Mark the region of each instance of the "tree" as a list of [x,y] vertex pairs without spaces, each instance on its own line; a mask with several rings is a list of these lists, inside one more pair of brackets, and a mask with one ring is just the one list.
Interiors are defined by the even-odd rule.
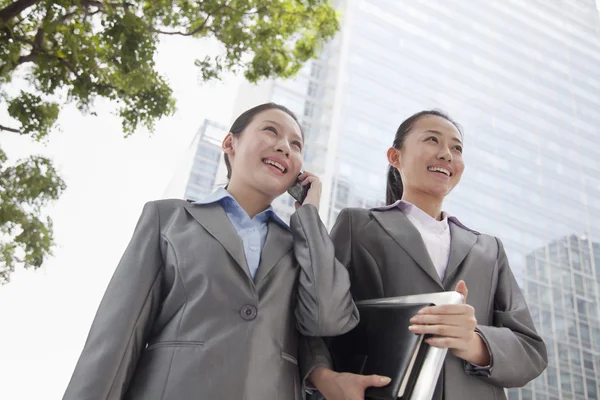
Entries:
[[[207,56],[196,61],[203,80],[219,79],[225,70],[243,74],[250,81],[276,77],[286,78],[295,75],[304,63],[315,56],[319,50],[339,29],[339,16],[327,0],[151,0],[145,1],[51,0],[0,0],[0,104],[8,113],[10,120],[0,122],[0,130],[26,135],[37,141],[46,140],[55,125],[62,105],[74,103],[82,113],[93,114],[94,100],[100,97],[114,101],[126,137],[143,127],[151,131],[156,121],[175,112],[175,102],[170,87],[156,70],[154,60],[158,40],[165,35],[215,38],[222,45],[223,53],[214,57]],[[6,153],[0,149],[0,282],[7,283],[16,266],[38,268],[51,253],[53,242],[52,220],[42,217],[43,210],[50,202],[56,200],[66,188],[50,160],[36,156],[8,165]],[[19,70],[25,73],[30,89],[10,96],[7,89]]]

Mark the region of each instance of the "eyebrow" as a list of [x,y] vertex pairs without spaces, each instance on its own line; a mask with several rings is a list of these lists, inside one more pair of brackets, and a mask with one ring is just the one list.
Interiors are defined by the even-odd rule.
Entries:
[[[271,120],[264,120],[263,123],[270,123],[276,125],[280,128],[283,126],[279,123],[275,121]],[[298,139],[303,143],[304,142],[304,138],[296,133],[294,131],[294,136]]]
[[[432,133],[439,136],[443,136],[443,133],[440,132],[436,130],[427,130],[423,132],[426,133]],[[452,140],[461,144],[462,146],[462,141],[456,137],[453,137]]]
[[277,122],[272,120],[265,120],[262,122],[270,123],[274,124],[278,126],[282,126]]

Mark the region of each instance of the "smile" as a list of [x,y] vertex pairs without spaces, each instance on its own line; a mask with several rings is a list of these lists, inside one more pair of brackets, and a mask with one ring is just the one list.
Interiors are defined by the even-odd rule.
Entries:
[[448,177],[452,176],[452,173],[448,170],[444,168],[440,167],[430,167],[427,169],[431,172],[435,172],[442,173],[448,176]]
[[278,169],[283,173],[286,173],[287,171],[287,170],[284,166],[277,162],[270,159],[262,159],[263,163],[270,165]]

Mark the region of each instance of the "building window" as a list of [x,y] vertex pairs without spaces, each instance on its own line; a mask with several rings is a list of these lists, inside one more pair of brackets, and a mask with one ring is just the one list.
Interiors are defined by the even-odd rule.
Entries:
[[581,340],[583,345],[587,347],[591,346],[591,339],[588,325],[584,323],[580,323],[579,326],[580,330],[580,334]]
[[341,207],[343,207],[347,205],[349,201],[349,198],[350,190],[348,186],[344,184],[340,183],[337,184],[336,199],[336,206]]
[[314,103],[313,103],[309,101],[305,101],[304,114],[304,116],[311,117],[311,118],[313,117],[315,108]]
[[561,370],[561,388],[563,392],[571,393],[571,380],[569,372],[563,370],[562,372]]
[[594,373],[594,368],[593,355],[585,351],[583,352],[584,358],[584,368],[589,371],[590,375]]
[[319,78],[321,73],[321,66],[318,64],[314,62],[313,62],[311,66],[311,70],[310,75],[312,78]]
[[595,380],[588,377],[586,381],[587,385],[587,396],[586,398],[590,400],[597,400],[597,391],[596,384],[597,384]]
[[548,366],[546,373],[549,389],[557,392],[558,390],[558,380],[556,368],[553,365]]
[[197,175],[194,180],[195,180],[195,184],[203,188],[210,189],[212,189],[214,181],[214,178],[201,175]]
[[214,162],[218,162],[220,160],[221,152],[221,151],[214,148],[207,147],[203,146],[199,146],[198,148],[197,155],[200,157],[205,158]]
[[314,82],[310,82],[308,86],[308,95],[312,97],[316,97],[318,92],[318,85]]
[[579,395],[585,395],[584,384],[582,376],[578,375],[579,374],[574,374],[573,377],[575,393]]

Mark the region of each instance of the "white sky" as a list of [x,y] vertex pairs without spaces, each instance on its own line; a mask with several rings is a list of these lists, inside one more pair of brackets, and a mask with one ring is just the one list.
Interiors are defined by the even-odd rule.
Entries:
[[[50,211],[54,224],[57,245],[54,257],[45,263],[43,269],[36,271],[16,270],[9,285],[0,287],[0,399],[61,399],[81,350],[102,295],[128,241],[145,202],[162,197],[182,197],[181,186],[173,177],[185,178],[186,159],[193,150],[188,147],[205,117],[228,125],[231,121],[231,113],[241,79],[230,76],[221,83],[198,84],[198,70],[193,64],[194,60],[216,50],[214,43],[173,37],[161,42],[157,59],[158,68],[168,79],[178,101],[176,115],[160,122],[153,137],[143,132],[124,140],[118,119],[110,114],[109,104],[98,102],[98,117],[82,116],[73,106],[63,109],[59,121],[62,131],[53,134],[47,146],[41,146],[5,132],[0,133],[0,144],[10,157],[22,157],[36,152],[51,157],[68,185],[68,189]],[[0,121],[7,125],[5,113],[0,111]]]

